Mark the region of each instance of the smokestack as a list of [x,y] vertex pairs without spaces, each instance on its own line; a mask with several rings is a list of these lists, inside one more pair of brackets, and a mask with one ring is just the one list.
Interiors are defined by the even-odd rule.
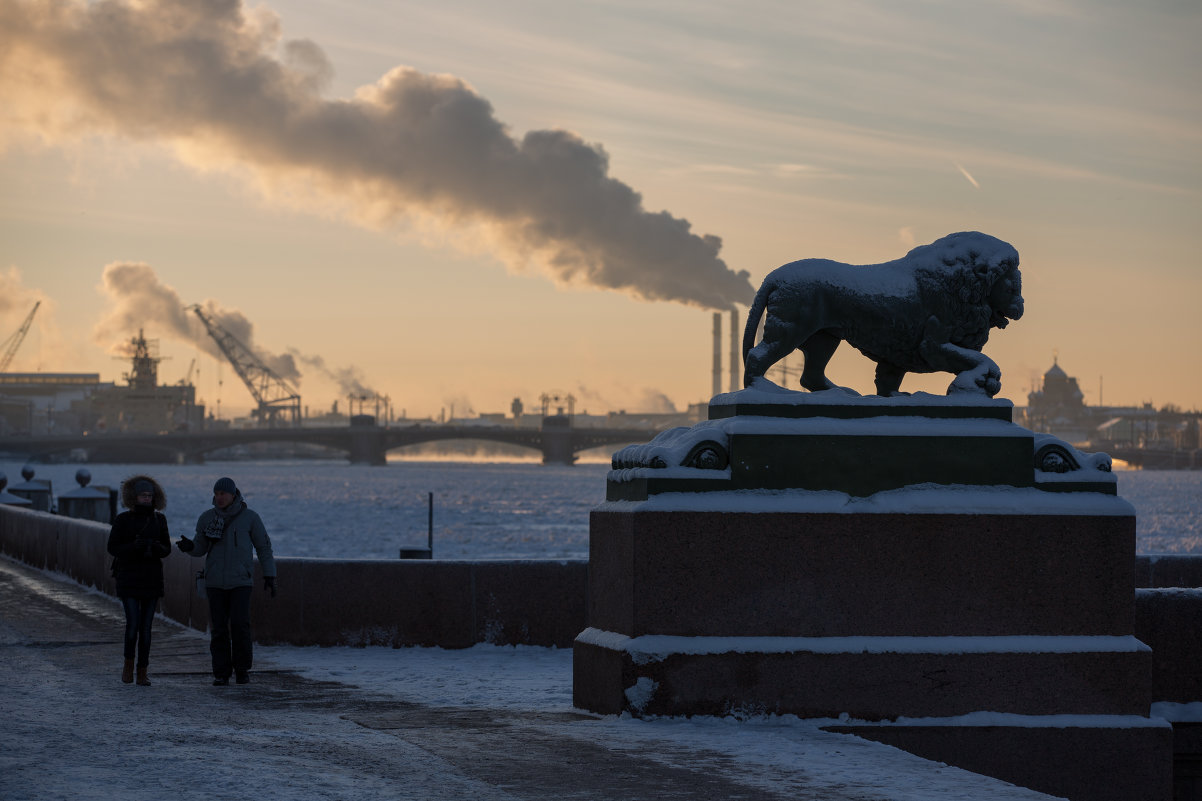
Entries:
[[720,312],[713,312],[713,363],[712,396],[716,395],[721,393],[721,378],[722,366],[721,351],[722,347],[721,342],[721,326],[722,316]]
[[735,392],[739,390],[739,381],[741,356],[740,351],[740,340],[738,330],[738,310],[732,306],[729,317],[730,324],[729,385],[729,392]]

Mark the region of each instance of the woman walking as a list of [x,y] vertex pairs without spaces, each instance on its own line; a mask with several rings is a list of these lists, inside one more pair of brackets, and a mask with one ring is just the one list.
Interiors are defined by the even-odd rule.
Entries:
[[114,556],[113,575],[116,580],[116,592],[123,605],[126,619],[122,681],[127,684],[134,681],[135,655],[138,685],[149,686],[148,667],[152,624],[158,601],[164,594],[162,559],[171,553],[171,544],[166,517],[159,512],[166,506],[165,492],[155,480],[145,475],[136,475],[125,480],[120,487],[122,505],[128,510],[119,514],[113,522],[107,545],[108,552]]

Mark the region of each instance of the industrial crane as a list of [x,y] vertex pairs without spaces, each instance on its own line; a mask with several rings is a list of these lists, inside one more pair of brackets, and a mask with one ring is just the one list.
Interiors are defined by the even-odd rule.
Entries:
[[0,357],[0,372],[5,372],[14,357],[17,350],[28,332],[34,316],[40,305],[40,301],[37,301],[17,331],[3,343],[3,353]]
[[246,346],[214,320],[204,313],[198,305],[188,307],[201,321],[219,348],[231,364],[258,404],[252,415],[258,419],[260,424],[273,427],[279,424],[281,416],[286,419],[287,424],[295,426],[300,424],[300,395],[291,385],[272,370]]

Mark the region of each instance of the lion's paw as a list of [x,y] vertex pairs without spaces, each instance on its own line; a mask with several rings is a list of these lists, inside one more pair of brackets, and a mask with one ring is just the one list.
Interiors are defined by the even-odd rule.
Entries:
[[1000,369],[991,362],[986,362],[974,368],[958,374],[947,390],[947,394],[983,394],[993,398],[1001,389],[1001,376]]

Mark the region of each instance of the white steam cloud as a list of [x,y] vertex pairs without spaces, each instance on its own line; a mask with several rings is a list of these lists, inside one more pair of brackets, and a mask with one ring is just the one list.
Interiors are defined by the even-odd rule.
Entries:
[[27,286],[20,270],[14,266],[0,271],[0,356],[16,341],[16,335],[36,304],[40,304],[25,338],[18,344],[8,368],[12,373],[40,369],[42,364],[59,364],[77,359],[73,343],[65,342],[55,319],[56,303],[41,290]]
[[[34,303],[46,300],[41,293],[26,287],[20,272],[16,267],[11,267],[6,271],[0,270],[0,320],[6,323],[11,319],[14,327],[19,324],[30,311]],[[0,328],[0,340],[4,334]]]
[[613,411],[626,411],[632,413],[657,414],[674,414],[679,412],[673,401],[661,390],[644,387],[617,387],[620,391],[619,396],[626,399],[621,403],[614,403],[606,393],[598,389],[578,383],[574,394],[577,398],[576,407],[578,411],[588,410],[604,412]]
[[494,115],[491,105],[461,79],[398,67],[348,100],[326,100],[319,94],[332,72],[323,51],[309,41],[281,42],[279,20],[267,10],[246,10],[238,0],[0,0],[0,130],[34,135],[53,143],[100,133],[172,144],[193,163],[205,167],[242,167],[267,186],[301,182],[326,204],[339,204],[356,220],[378,224],[426,218],[483,231],[511,267],[539,263],[557,283],[618,290],[646,300],[669,300],[716,310],[747,302],[754,293],[746,272],[733,272],[719,257],[720,239],[693,233],[688,220],[644,209],[639,193],[608,175],[608,157],[602,148],[562,130],[536,130],[516,139]]
[[[115,353],[122,353],[131,336],[141,329],[151,336],[164,335],[195,346],[222,362],[227,359],[198,319],[181,299],[175,289],[161,282],[151,266],[144,263],[116,262],[104,267],[100,289],[110,300],[105,317],[96,325],[93,334],[96,343]],[[291,382],[298,382],[302,377],[292,353],[274,354],[255,345],[253,325],[240,311],[222,308],[212,299],[201,304],[204,313],[237,339],[280,377]]]
[[331,382],[337,385],[343,398],[352,395],[358,398],[374,399],[379,393],[366,384],[361,370],[355,366],[330,368],[321,356],[303,354],[291,347],[288,353],[298,359],[306,367],[317,371]]

